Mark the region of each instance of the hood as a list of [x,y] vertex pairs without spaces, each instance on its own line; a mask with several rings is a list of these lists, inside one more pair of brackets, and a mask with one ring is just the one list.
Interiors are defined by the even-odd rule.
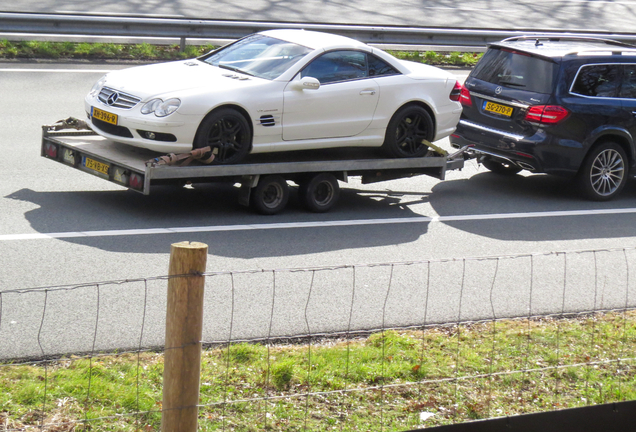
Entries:
[[180,61],[141,66],[110,72],[104,85],[113,89],[139,97],[143,100],[152,97],[175,93],[185,93],[192,89],[211,91],[218,90],[231,90],[235,88],[243,88],[247,85],[253,85],[263,80],[216,67],[197,60]]

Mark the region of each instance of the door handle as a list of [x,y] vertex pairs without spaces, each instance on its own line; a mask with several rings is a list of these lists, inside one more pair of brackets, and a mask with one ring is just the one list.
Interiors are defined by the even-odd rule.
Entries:
[[364,90],[360,92],[360,95],[375,95],[376,91],[374,90]]

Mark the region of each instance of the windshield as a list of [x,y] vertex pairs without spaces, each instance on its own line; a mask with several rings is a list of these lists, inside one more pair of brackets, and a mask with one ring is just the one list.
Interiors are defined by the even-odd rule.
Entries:
[[306,47],[256,33],[212,53],[207,57],[201,59],[212,65],[257,77],[267,79],[275,79],[312,50]]

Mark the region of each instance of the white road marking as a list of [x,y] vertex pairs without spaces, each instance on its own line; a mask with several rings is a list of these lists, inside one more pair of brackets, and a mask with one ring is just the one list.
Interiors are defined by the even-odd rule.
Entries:
[[11,234],[0,235],[0,241],[31,240],[101,237],[147,235],[159,235],[181,233],[225,232],[282,229],[317,228],[350,226],[377,225],[465,221],[475,221],[513,219],[559,217],[587,216],[632,214],[636,213],[636,208],[626,208],[622,209],[606,209],[512,213],[469,215],[399,218],[303,222],[209,226],[139,229],[123,230],[103,230],[74,232]]

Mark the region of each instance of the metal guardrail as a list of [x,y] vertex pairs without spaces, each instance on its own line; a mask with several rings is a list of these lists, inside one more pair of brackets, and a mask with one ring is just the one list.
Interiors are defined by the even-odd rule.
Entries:
[[118,17],[96,15],[82,15],[0,12],[0,33],[93,36],[110,36],[158,38],[179,38],[184,46],[186,39],[224,39],[233,40],[255,32],[271,29],[300,29],[322,31],[351,37],[366,43],[376,44],[484,47],[489,43],[509,37],[524,35],[544,35],[557,36],[561,35],[609,38],[630,43],[636,43],[636,35],[630,34],[603,32],[563,32],[530,30],[456,29],[385,26],[276,22],[205,20],[178,18]]

